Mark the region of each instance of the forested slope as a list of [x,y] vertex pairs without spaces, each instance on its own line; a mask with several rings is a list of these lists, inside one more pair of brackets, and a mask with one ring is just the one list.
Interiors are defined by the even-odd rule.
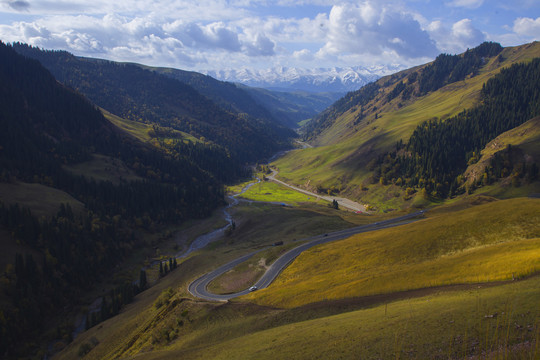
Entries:
[[[0,141],[0,184],[36,183],[62,190],[85,205],[84,210],[75,212],[69,205],[62,205],[55,214],[38,219],[30,210],[17,205],[0,203],[0,223],[2,247],[8,247],[15,241],[27,251],[16,256],[1,275],[0,352],[3,358],[17,358],[37,351],[37,339],[44,334],[45,324],[77,302],[80,294],[105,275],[135,249],[143,245],[141,231],[151,232],[161,225],[180,222],[186,219],[204,217],[223,202],[223,184],[207,170],[201,168],[193,159],[216,156],[211,149],[199,151],[197,145],[187,142],[177,144],[181,149],[175,152],[166,152],[145,144],[122,132],[106,119],[97,108],[79,94],[59,83],[38,61],[26,58],[16,53],[12,47],[0,43],[0,105],[2,109]],[[133,171],[142,180],[121,182],[99,181],[67,171],[66,166],[87,161],[96,153],[118,159]],[[138,289],[130,283],[112,297],[117,307],[106,312],[118,311],[118,304],[127,302]],[[216,170],[217,177],[236,178],[235,168]],[[205,167],[212,169],[210,160]]]
[[14,48],[23,55],[37,59],[60,81],[85,95],[94,103],[112,113],[127,119],[168,127],[186,132],[196,137],[223,147],[229,152],[232,158],[239,162],[252,162],[271,155],[286,146],[289,137],[294,136],[292,131],[268,119],[260,108],[255,115],[262,115],[257,118],[246,113],[240,114],[234,111],[235,105],[231,103],[230,110],[225,112],[223,103],[228,99],[221,99],[221,107],[198,92],[188,84],[143,68],[137,65],[117,63],[103,60],[79,58],[63,51],[45,51],[22,44],[14,44]]

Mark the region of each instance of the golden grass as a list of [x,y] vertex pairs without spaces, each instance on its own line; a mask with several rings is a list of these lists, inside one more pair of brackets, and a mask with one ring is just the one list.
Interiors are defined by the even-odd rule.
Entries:
[[151,140],[148,131],[152,129],[151,125],[139,122],[124,119],[108,112],[102,108],[101,111],[108,120],[119,128],[130,134],[143,142],[147,142]]
[[[110,113],[102,108],[101,111],[108,120],[119,128],[135,137],[136,138],[142,141],[151,143],[155,145],[152,141],[152,137],[149,135],[149,131],[152,129],[152,125],[130,120],[125,119]],[[174,132],[180,135],[184,140],[188,140],[192,142],[200,142],[200,140],[189,134],[178,130],[174,130]],[[163,140],[167,140],[166,138]]]
[[[417,298],[384,302],[373,307],[301,321],[300,311],[291,310],[276,314],[262,308],[258,312],[234,317],[224,304],[221,310],[215,309],[203,318],[204,326],[193,328],[169,346],[157,351],[139,354],[129,359],[277,359],[426,359],[467,358],[478,355],[482,358],[533,359],[540,355],[538,347],[540,324],[538,301],[540,297],[540,277],[535,277],[525,281],[485,288],[481,286],[437,293]],[[309,313],[310,309],[301,309]]]
[[540,270],[540,201],[533,199],[514,199],[488,203],[451,214],[435,214],[423,221],[395,228],[357,235],[342,241],[316,247],[301,254],[293,264],[286,269],[270,287],[245,296],[259,304],[283,307],[294,307],[314,302],[385,293],[443,285],[505,280],[532,274]]

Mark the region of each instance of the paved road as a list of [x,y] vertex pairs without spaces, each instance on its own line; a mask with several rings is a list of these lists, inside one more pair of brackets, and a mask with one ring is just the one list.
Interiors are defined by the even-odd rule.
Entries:
[[272,174],[267,177],[272,181],[278,183],[290,188],[307,195],[326,200],[330,202],[336,200],[341,207],[344,207],[350,210],[357,211],[366,212],[366,209],[364,205],[353,201],[349,199],[345,198],[330,196],[320,195],[284,182],[276,178],[278,172],[272,168]]
[[[297,247],[290,250],[281,256],[274,262],[254,285],[259,289],[268,287],[283,270],[299,255],[304,251],[314,246],[325,243],[346,238],[359,233],[381,229],[400,225],[409,220],[424,215],[424,210],[403,216],[371,224],[338,231],[305,239],[307,242]],[[210,282],[221,275],[232,269],[239,264],[247,260],[257,253],[263,250],[262,249],[243,256],[199,278],[190,284],[188,289],[191,294],[202,299],[217,301],[225,301],[249,293],[249,288],[237,293],[223,295],[213,294],[208,291],[207,287]]]

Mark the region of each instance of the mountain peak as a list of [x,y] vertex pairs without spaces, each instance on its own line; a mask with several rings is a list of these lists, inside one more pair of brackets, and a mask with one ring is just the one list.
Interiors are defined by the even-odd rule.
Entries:
[[347,67],[343,68],[337,67],[309,69],[281,66],[265,69],[230,69],[202,71],[202,73],[223,81],[235,82],[254,87],[258,87],[275,90],[294,91],[323,92],[345,92],[357,90],[366,84],[377,79],[382,76],[389,74],[401,69],[402,65],[379,65],[381,66],[363,67]]

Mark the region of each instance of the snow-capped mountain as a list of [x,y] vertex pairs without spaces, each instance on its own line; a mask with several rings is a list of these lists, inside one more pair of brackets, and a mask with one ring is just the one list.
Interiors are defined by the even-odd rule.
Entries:
[[291,67],[277,67],[269,69],[260,70],[240,69],[239,70],[231,69],[212,71],[204,71],[203,73],[222,81],[235,82],[254,87],[285,91],[332,92],[344,92],[356,90],[368,83],[377,79],[382,76],[401,70],[402,66],[397,65],[389,66],[375,66],[368,68],[364,67],[304,69]]

